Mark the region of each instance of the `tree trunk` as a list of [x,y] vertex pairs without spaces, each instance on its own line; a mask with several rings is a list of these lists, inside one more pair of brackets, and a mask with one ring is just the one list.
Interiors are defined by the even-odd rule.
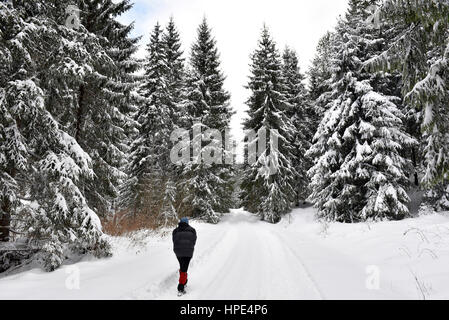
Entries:
[[416,152],[414,147],[412,150],[412,161],[414,168],[414,182],[415,186],[419,187],[419,182],[417,168]]
[[1,204],[0,223],[0,242],[9,242],[10,238],[10,227],[11,215],[10,211],[11,209],[11,205],[9,200],[5,199]]
[[81,85],[79,89],[78,106],[76,122],[76,126],[75,139],[79,144],[80,142],[81,134],[84,110],[83,110],[85,91],[84,85]]

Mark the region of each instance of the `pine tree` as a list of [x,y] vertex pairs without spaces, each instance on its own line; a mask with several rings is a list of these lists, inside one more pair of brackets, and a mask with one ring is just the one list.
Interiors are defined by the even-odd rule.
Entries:
[[[68,132],[70,128],[65,125],[64,113],[58,112],[62,109],[72,110],[74,104],[73,89],[80,75],[93,68],[92,57],[101,57],[102,48],[96,44],[88,48],[79,42],[79,37],[91,42],[94,37],[81,26],[79,32],[64,26],[64,12],[68,4],[60,1],[17,1],[0,3],[1,37],[0,46],[3,59],[0,84],[0,153],[1,189],[2,241],[9,241],[11,229],[39,251],[36,257],[47,271],[54,270],[63,262],[65,249],[80,253],[91,252],[98,256],[110,255],[110,248],[101,230],[101,225],[98,217],[88,204],[82,182],[93,178],[92,159]],[[59,103],[61,109],[54,108]]]
[[[95,62],[93,72],[86,72],[80,81],[77,91],[77,103],[76,110],[70,116],[73,135],[82,148],[91,156],[93,163],[94,179],[85,182],[86,195],[90,207],[103,216],[114,210],[114,203],[119,195],[119,187],[126,177],[124,170],[128,151],[129,138],[135,125],[132,120],[131,113],[135,112],[138,101],[135,96],[139,78],[134,74],[141,66],[141,62],[133,57],[138,48],[139,38],[129,37],[134,25],[122,25],[116,18],[133,7],[129,0],[114,1],[110,0],[91,0],[89,1],[79,1],[78,5],[81,13],[81,22],[87,32],[94,36],[91,41],[99,44],[103,50],[100,55],[102,61]],[[97,44],[86,42],[86,46],[92,46]]]
[[334,43],[335,39],[335,34],[331,32],[327,32],[319,41],[317,48],[317,52],[308,71],[309,83],[309,98],[313,103],[316,116],[315,120],[317,125],[324,115],[325,107],[328,103],[328,99],[331,92],[331,79],[334,71],[335,59],[335,47]]
[[139,91],[144,100],[142,105],[136,115],[136,120],[139,124],[139,132],[131,146],[130,162],[128,168],[129,177],[122,190],[121,205],[125,208],[131,208],[132,212],[139,213],[148,212],[157,217],[158,222],[166,224],[178,219],[175,205],[177,194],[176,185],[179,179],[180,172],[170,160],[171,143],[170,138],[172,131],[183,124],[184,111],[182,105],[184,94],[184,82],[185,74],[179,34],[172,18],[171,18],[165,31],[157,24],[154,29],[147,49],[148,55],[145,65],[145,74],[142,86]]
[[182,119],[185,115],[182,106],[184,95],[185,68],[184,63],[183,52],[181,49],[181,42],[180,37],[174,22],[174,19],[171,17],[162,38],[162,40],[165,46],[165,56],[168,75],[167,73],[166,80],[167,90],[169,95],[167,99],[171,110],[171,118],[175,126],[179,128],[183,127]]
[[[245,164],[242,186],[242,200],[245,207],[248,211],[259,214],[263,220],[273,223],[278,222],[283,214],[288,213],[291,209],[291,204],[295,199],[294,178],[297,174],[293,166],[293,148],[292,144],[294,128],[292,121],[288,118],[287,113],[292,107],[288,102],[286,81],[282,71],[282,60],[274,42],[269,34],[268,29],[264,26],[258,47],[252,56],[251,73],[250,80],[247,88],[251,91],[251,95],[247,102],[249,109],[248,113],[249,117],[244,123],[244,129],[259,133],[259,129],[265,129],[267,134],[272,134],[269,145],[263,150],[263,138],[259,136],[257,157],[255,162]],[[257,141],[248,139],[246,149],[250,151]],[[278,140],[278,148],[274,144],[274,135]],[[252,155],[246,155],[247,161]]]
[[[165,57],[167,69],[166,79],[167,93],[166,105],[170,108],[169,112],[171,121],[170,129],[178,129],[183,127],[186,115],[183,106],[183,102],[185,94],[184,92],[185,70],[183,54],[180,37],[172,17],[171,17],[162,38],[164,45]],[[166,222],[177,218],[176,206],[177,192],[177,186],[180,181],[179,177],[182,171],[173,164],[167,167],[167,181],[165,185],[165,195],[161,215]]]
[[168,71],[165,54],[165,47],[162,37],[163,31],[159,24],[156,24],[151,34],[150,41],[147,48],[147,58],[145,62],[145,76],[139,92],[144,101],[137,112],[135,121],[139,124],[138,135],[133,142],[130,149],[130,158],[128,170],[129,179],[124,190],[124,202],[135,214],[145,209],[149,212],[155,213],[165,189],[166,178],[165,173],[170,167],[169,148],[170,134],[173,129],[170,105],[167,104],[168,91],[166,82]]
[[313,126],[313,122],[315,115],[312,109],[307,95],[307,91],[303,82],[305,78],[299,69],[299,62],[296,52],[287,47],[284,51],[283,56],[283,76],[286,82],[286,92],[287,102],[291,105],[286,111],[287,118],[291,119],[293,125],[295,129],[292,133],[293,158],[292,162],[297,174],[295,178],[294,190],[297,196],[295,201],[299,204],[300,201],[306,199],[308,195],[308,187],[309,181],[307,175],[307,171],[310,167],[310,161],[304,156],[310,147],[315,128]]
[[393,81],[388,75],[361,71],[364,62],[380,51],[385,40],[373,25],[367,24],[368,10],[377,1],[361,0],[352,0],[345,20],[338,21],[336,45],[341,48],[337,53],[337,72],[332,79],[332,99],[328,106],[314,139],[314,144],[308,153],[314,160],[314,166],[309,170],[312,192],[311,197],[319,211],[319,216],[325,219],[348,222],[364,221],[368,219],[401,219],[409,214],[407,206],[409,199],[406,192],[408,182],[406,171],[408,160],[402,156],[403,149],[414,144],[415,140],[404,132],[403,114],[398,106],[399,98],[386,94]]
[[417,160],[423,159],[424,168],[421,181],[424,187],[428,190],[426,201],[438,210],[449,210],[449,149],[447,148],[449,140],[449,127],[447,121],[449,110],[447,106],[449,88],[448,84],[449,64],[449,22],[447,18],[449,14],[449,2],[445,0],[424,1],[387,0],[379,11],[381,16],[386,23],[394,24],[401,32],[383,52],[366,63],[373,70],[398,70],[402,73],[403,83],[402,90],[409,116],[410,126],[414,132],[416,137],[420,139],[421,148],[413,154],[418,153]]
[[[193,138],[192,145],[198,150],[198,154],[193,154],[192,161],[184,166],[183,171],[181,210],[184,215],[191,215],[202,218],[213,223],[219,222],[219,214],[229,210],[232,195],[230,178],[232,174],[230,165],[225,164],[225,159],[228,155],[222,138],[229,127],[232,112],[229,105],[230,95],[223,87],[225,78],[220,70],[220,61],[215,39],[211,36],[211,31],[205,18],[198,29],[198,36],[192,47],[189,67],[186,77],[186,94],[184,106],[187,117],[183,122],[192,129]],[[221,137],[204,137],[204,133],[210,129],[217,130],[221,133]],[[218,155],[219,163],[207,163],[204,159],[204,155]],[[195,132],[202,132],[196,135]]]

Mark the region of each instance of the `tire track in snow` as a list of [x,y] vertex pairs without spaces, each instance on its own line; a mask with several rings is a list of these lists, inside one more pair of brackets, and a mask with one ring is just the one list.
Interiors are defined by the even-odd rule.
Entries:
[[[307,272],[311,280],[316,284],[316,288],[320,290],[323,299],[382,299],[392,297],[387,291],[381,290],[369,290],[366,286],[367,273],[366,272],[366,266],[371,264],[369,261],[365,262],[357,260],[352,257],[337,251],[333,248],[321,243],[317,243],[317,239],[313,239],[308,237],[295,232],[286,233],[279,233],[278,236],[284,239],[286,246],[297,258]],[[306,260],[301,253],[303,251],[307,258]],[[314,265],[314,268],[308,268],[310,264]],[[311,259],[310,263],[306,263],[307,259]],[[386,277],[382,281],[389,282]],[[315,272],[313,276],[310,270]],[[326,291],[326,295],[322,294]]]
[[[212,254],[207,261],[202,261],[194,271],[197,275],[191,287],[193,293],[181,298],[194,299],[268,299],[274,299],[311,298],[322,299],[323,295],[304,265],[297,256],[287,248],[285,243],[276,234],[272,234],[271,227],[250,218],[246,223],[243,219],[238,224],[223,226],[232,228],[233,232],[227,234],[228,239],[224,240],[221,247]],[[298,275],[298,267],[301,270]]]
[[299,263],[303,270],[306,277],[309,281],[313,287],[320,298],[321,300],[326,299],[324,294],[320,287],[314,278],[309,270],[309,269],[304,262],[304,260],[292,247],[288,242],[289,241],[285,241],[283,235],[282,237],[279,233],[272,231],[270,232],[279,239],[284,245],[284,249],[288,250],[296,259],[297,263]]
[[[194,299],[217,299],[217,294],[220,299],[227,299],[226,297],[220,296],[222,294],[229,295],[229,298],[236,297],[228,292],[237,289],[237,291],[244,290],[242,281],[233,286],[232,281],[236,279],[241,280],[232,276],[233,275],[232,271],[236,268],[240,260],[242,252],[246,249],[244,248],[241,235],[237,227],[231,227],[230,231],[227,235],[227,239],[223,240],[223,247],[215,251],[208,261],[201,264],[197,272],[202,275],[202,278],[195,282],[199,284],[194,286],[194,295],[189,297],[191,300],[194,296]],[[250,266],[246,264],[247,270]],[[244,272],[244,269],[239,271]]]

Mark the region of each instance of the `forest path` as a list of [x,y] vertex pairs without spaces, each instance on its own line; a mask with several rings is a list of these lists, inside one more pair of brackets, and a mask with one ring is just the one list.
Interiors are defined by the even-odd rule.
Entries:
[[[376,290],[369,290],[366,285],[367,276],[365,264],[354,260],[350,257],[320,244],[314,239],[289,227],[288,223],[273,225],[262,221],[256,216],[239,209],[225,216],[217,226],[202,224],[194,226],[198,231],[197,248],[189,269],[189,281],[186,295],[180,299],[208,300],[223,299],[330,299],[334,298],[361,299],[385,298],[384,293]],[[144,299],[176,299],[177,274],[176,269],[159,282],[134,292],[129,298]]]
[[[355,255],[345,253],[340,249],[348,246],[334,246],[332,240],[319,235],[321,226],[313,220],[314,208],[301,208],[275,225],[264,222],[254,215],[239,209],[225,215],[220,223],[213,225],[191,220],[192,226],[197,230],[198,238],[194,255],[189,268],[189,279],[186,296],[177,298],[178,262],[172,250],[171,233],[161,237],[150,237],[147,244],[138,249],[124,245],[125,239],[115,238],[116,251],[113,257],[108,259],[86,258],[72,265],[65,265],[50,274],[36,268],[0,279],[0,299],[209,299],[346,299],[384,299],[399,298],[388,287],[371,291],[367,286],[367,264]],[[383,276],[382,283],[389,283],[389,279]]]
[[[225,233],[220,235],[220,241],[204,254],[200,243],[201,231],[199,235],[199,255],[195,256],[189,271],[190,278],[188,283],[186,299],[321,299],[321,294],[308,274],[301,262],[283,243],[280,237],[267,228],[268,224],[260,222],[258,218],[241,210],[234,210],[230,215],[226,216],[220,224]],[[157,298],[166,299],[173,298],[174,285],[172,289],[161,293]]]

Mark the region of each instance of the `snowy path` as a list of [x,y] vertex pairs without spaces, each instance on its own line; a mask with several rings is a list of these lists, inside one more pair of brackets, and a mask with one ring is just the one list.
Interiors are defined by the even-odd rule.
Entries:
[[[234,215],[228,216],[220,226],[226,230],[224,234],[219,235],[219,242],[215,243],[195,257],[190,270],[191,277],[188,287],[190,293],[185,298],[192,299],[271,299],[317,299],[321,298],[321,294],[298,258],[289,250],[285,247],[281,239],[269,229],[261,227],[265,223],[260,223],[257,218],[243,212],[234,212]],[[173,286],[167,288],[156,298],[167,299],[173,298]],[[146,298],[145,293],[138,292],[137,298]]]
[[[438,252],[440,260],[424,256],[414,259],[412,252],[413,247],[422,245],[416,237],[405,239],[403,233],[415,224],[428,224],[430,228],[446,228],[449,224],[448,217],[436,216],[398,223],[392,222],[382,223],[373,228],[364,224],[332,226],[325,238],[320,231],[321,225],[313,220],[313,208],[295,210],[290,224],[288,217],[276,226],[262,222],[256,217],[241,210],[235,210],[216,225],[192,222],[198,233],[197,247],[189,271],[188,294],[180,299],[395,299],[399,298],[419,299],[421,293],[416,290],[416,283],[409,271],[411,267],[429,274],[419,273],[420,280],[430,296],[447,297],[449,285],[449,274],[444,266],[449,262],[447,250]],[[119,239],[116,255],[109,259],[90,259],[71,265],[66,265],[51,274],[35,269],[0,279],[0,299],[177,299],[176,292],[178,273],[177,261],[172,251],[171,235],[162,238],[153,237],[141,252],[123,245],[124,239]],[[367,268],[371,265],[378,265],[381,271],[380,287],[377,291],[367,288]],[[75,276],[79,275],[80,289],[68,289],[66,283]],[[409,248],[408,257],[402,254],[400,248]],[[440,241],[444,249],[448,242]],[[437,281],[433,281],[434,273],[438,275]],[[437,252],[437,246],[430,248]]]

